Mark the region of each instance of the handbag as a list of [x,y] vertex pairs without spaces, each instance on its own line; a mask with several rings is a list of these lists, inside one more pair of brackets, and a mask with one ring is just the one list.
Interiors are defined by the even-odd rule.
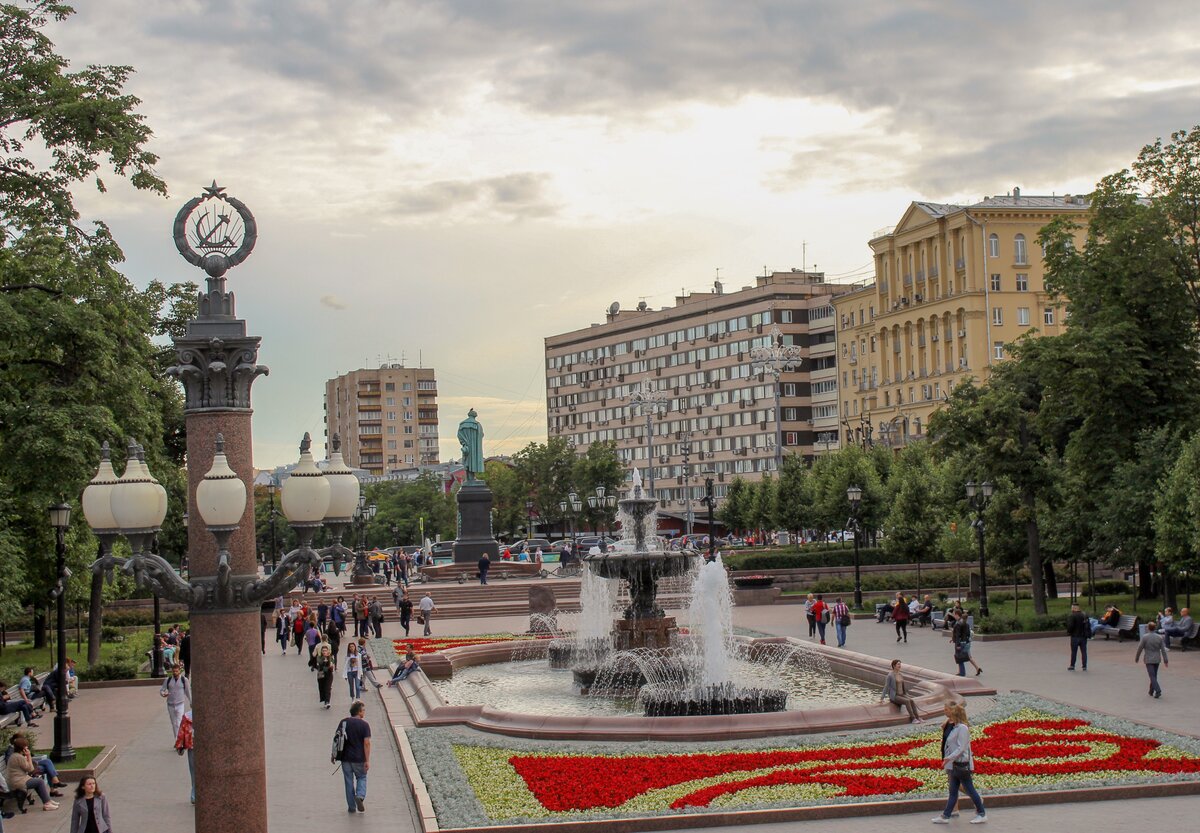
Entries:
[[956,760],[952,762],[951,766],[953,774],[960,778],[970,777],[971,773],[969,762]]
[[956,643],[954,650],[954,661],[958,663],[966,663],[970,658],[970,654],[969,645],[966,643]]

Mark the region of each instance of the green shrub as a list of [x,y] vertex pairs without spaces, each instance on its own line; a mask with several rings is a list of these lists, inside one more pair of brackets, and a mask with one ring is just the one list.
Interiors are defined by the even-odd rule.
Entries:
[[89,681],[134,679],[137,675],[138,665],[135,661],[127,659],[115,659],[107,661],[99,662],[80,672],[80,679]]
[[118,626],[106,624],[101,627],[101,639],[105,642],[119,642],[124,641],[124,634]]
[[[103,618],[104,626],[126,627],[151,625],[153,621],[153,610],[149,607],[144,608],[122,608],[105,610]],[[160,616],[160,623],[164,625],[187,622],[188,613],[187,609],[163,610]]]
[[1014,616],[993,615],[987,618],[975,620],[975,632],[982,634],[1003,634],[1021,632],[1024,628],[1023,622]]
[[[854,562],[853,547],[812,550],[805,548],[799,551],[733,553],[725,559],[727,567],[732,570],[760,570],[809,568],[831,566],[852,566]],[[859,562],[863,565],[906,563],[907,559],[888,555],[880,548],[861,548]]]
[[[1128,583],[1123,580],[1117,579],[1101,579],[1094,582],[1094,594],[1098,596],[1123,595],[1131,593],[1132,589]],[[1089,596],[1093,595],[1093,590],[1092,585],[1084,585],[1079,595],[1084,596]]]
[[1032,632],[1062,631],[1065,634],[1067,616],[1066,612],[1061,614],[1051,614],[1035,616],[1026,622],[1026,630]]
[[[993,592],[989,591],[989,601],[993,604],[999,604],[1013,602],[1013,595],[1010,591]],[[1029,593],[1023,591],[1019,593],[1019,600],[1031,600],[1033,596]]]
[[7,727],[0,729],[0,751],[5,750],[11,745],[11,740],[13,735],[19,732],[23,734],[29,739],[31,748],[36,748],[37,731],[29,729],[27,726],[18,727],[10,723]]

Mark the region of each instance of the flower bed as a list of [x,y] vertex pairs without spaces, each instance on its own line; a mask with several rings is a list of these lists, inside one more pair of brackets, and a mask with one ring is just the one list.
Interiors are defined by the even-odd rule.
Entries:
[[734,577],[734,582],[735,586],[742,589],[759,588],[763,588],[772,586],[774,582],[774,577],[767,575],[751,575],[747,576],[738,576]]
[[[943,795],[947,784],[940,757],[940,724],[880,732],[710,744],[600,743],[587,744],[488,737],[462,729],[414,729],[407,732],[441,825],[447,827],[789,807]],[[1181,780],[1200,781],[1200,741],[1124,721],[1078,710],[1027,695],[1005,695],[972,725],[977,785],[984,795]]]

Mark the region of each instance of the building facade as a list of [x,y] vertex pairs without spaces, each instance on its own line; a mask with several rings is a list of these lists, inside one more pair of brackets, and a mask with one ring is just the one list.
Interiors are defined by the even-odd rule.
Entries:
[[[836,447],[838,418],[837,365],[832,298],[849,287],[824,283],[824,274],[792,270],[758,277],[754,285],[726,293],[718,282],[712,291],[677,297],[674,306],[651,310],[644,303],[632,311],[611,307],[604,323],[545,338],[548,436],[568,438],[581,453],[593,442],[615,441],[625,463],[642,468],[644,481],[652,473],[661,507],[669,513],[692,513],[700,523],[705,470],[713,471],[716,495],[722,498],[735,475],[754,481],[775,470],[776,417],[772,379],[752,371],[750,350],[768,344],[776,327],[784,344],[800,346],[804,357],[798,369],[781,375],[780,412],[784,452],[811,455],[817,438]],[[653,452],[647,442],[646,417],[631,398],[642,385],[666,395],[667,410],[652,419]]]
[[1007,345],[1025,334],[1053,335],[1063,330],[1065,308],[1045,291],[1043,254],[1036,240],[1042,227],[1065,214],[1084,224],[1088,210],[1085,198],[1069,196],[1023,196],[1017,188],[1011,195],[987,198],[970,206],[913,202],[894,230],[870,240],[875,266],[875,281],[836,298],[838,380],[840,385],[841,439],[845,442],[882,442],[896,447],[925,436],[929,418],[956,385],[967,379],[986,380],[993,365],[1007,358]]
[[378,368],[355,370],[327,381],[325,387],[325,431],[327,456],[331,439],[335,433],[341,436],[343,457],[349,467],[362,469],[374,476],[381,476],[390,471],[439,463],[437,385],[434,370],[429,368],[408,368],[401,364],[387,364]]

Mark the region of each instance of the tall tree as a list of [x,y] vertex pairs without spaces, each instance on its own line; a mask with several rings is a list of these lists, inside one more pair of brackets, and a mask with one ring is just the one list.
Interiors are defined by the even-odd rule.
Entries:
[[719,506],[716,514],[719,520],[733,533],[744,532],[750,527],[753,507],[753,492],[750,484],[740,477],[735,477],[728,488],[725,499]]
[[936,545],[946,520],[946,514],[940,502],[940,473],[927,443],[918,442],[905,446],[893,468],[891,480],[888,485],[891,496],[891,506],[883,525],[885,535],[883,541],[885,550],[908,561],[915,562],[927,559],[936,552]]
[[794,538],[798,541],[803,531],[813,526],[812,512],[811,507],[813,498],[812,494],[810,470],[799,455],[788,455],[784,458],[777,489],[777,509],[779,526],[791,532]]

